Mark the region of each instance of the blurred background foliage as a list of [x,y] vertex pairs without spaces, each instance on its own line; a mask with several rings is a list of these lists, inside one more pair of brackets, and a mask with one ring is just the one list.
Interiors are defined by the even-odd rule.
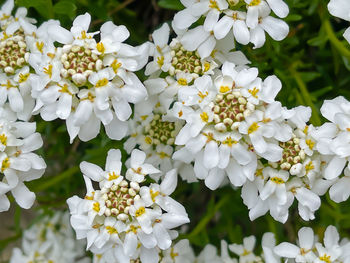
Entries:
[[[252,45],[243,47],[238,44],[236,48],[243,51],[253,65],[259,68],[261,77],[265,77],[270,74],[275,74],[282,80],[283,86],[278,98],[287,108],[305,104],[313,109],[312,124],[319,125],[325,121],[320,115],[319,110],[324,100],[342,95],[350,100],[350,45],[343,39],[342,35],[348,23],[330,16],[326,8],[328,0],[286,0],[290,8],[290,14],[285,20],[290,26],[290,34],[284,41],[276,42],[267,37],[265,47],[253,50]],[[264,232],[270,231],[275,233],[279,242],[286,240],[295,241],[298,229],[303,226],[312,226],[321,237],[327,225],[334,224],[344,237],[350,237],[350,207],[348,202],[337,204],[331,201],[327,195],[323,197],[321,209],[316,213],[316,220],[309,222],[302,221],[299,216],[295,204],[290,211],[290,217],[286,224],[277,223],[268,215],[251,222],[248,217],[248,210],[242,202],[239,190],[234,191],[229,185],[214,192],[207,189],[202,182],[193,184],[180,183],[173,197],[185,206],[192,221],[182,232],[181,237],[190,239],[197,252],[210,242],[218,246],[221,239],[226,239],[229,243],[236,242],[241,243],[244,236],[255,235],[260,239]],[[79,170],[79,163],[84,160],[104,166],[107,151],[111,148],[122,148],[122,142],[110,141],[103,131],[98,138],[84,144],[77,139],[71,144],[63,121],[45,122],[36,115],[37,127],[44,140],[44,146],[39,152],[47,162],[48,169],[42,178],[27,184],[30,189],[37,193],[37,200],[33,212],[41,210],[48,214],[53,209],[66,210],[66,199],[73,195],[85,195],[85,188],[82,176]],[[58,19],[64,27],[70,28],[74,16],[88,12],[92,15],[91,31],[96,31],[103,22],[110,20],[117,24],[125,24],[131,33],[129,43],[134,45],[149,40],[151,32],[165,22],[170,22],[175,12],[183,7],[179,0],[16,0],[17,6],[26,6],[29,10],[29,16],[37,19],[39,24],[48,19]],[[11,221],[10,225],[1,227],[1,232],[10,233],[0,238],[0,254],[4,253],[4,249],[21,237],[23,227],[36,221],[27,222],[20,208],[12,201],[11,211],[0,214],[0,218],[6,218]],[[128,157],[124,154],[124,160]]]

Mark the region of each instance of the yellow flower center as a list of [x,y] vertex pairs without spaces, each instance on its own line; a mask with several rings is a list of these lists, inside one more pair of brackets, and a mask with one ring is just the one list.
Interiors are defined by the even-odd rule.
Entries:
[[252,0],[249,5],[250,6],[256,6],[260,4],[261,2],[261,0]]
[[116,228],[109,226],[107,226],[106,229],[109,234],[118,234],[118,230],[117,232]]
[[93,205],[93,210],[97,212],[101,211],[100,210],[100,204],[97,202],[96,201]]
[[220,88],[220,92],[223,93],[225,93],[231,90],[229,86],[221,86]]
[[200,116],[203,122],[208,122],[209,118],[208,114],[205,112],[204,112],[200,114]]
[[143,207],[139,207],[141,208],[137,209],[135,213],[136,217],[142,216],[145,212],[145,208]]
[[325,254],[324,255],[319,257],[319,259],[327,263],[331,263],[331,261],[330,256],[329,256]]
[[253,89],[249,89],[248,91],[253,97],[257,98],[257,93],[259,92],[259,88],[258,90],[255,86]]
[[5,147],[7,144],[7,136],[5,134],[1,134],[0,137],[0,141]]
[[109,175],[108,180],[111,181],[116,179],[119,178],[119,174],[118,176],[115,172],[107,174]]
[[251,125],[248,129],[248,134],[250,134],[256,131],[257,131],[260,126],[259,127],[258,123],[255,122],[252,124]]
[[271,181],[277,184],[284,184],[285,183],[284,180],[278,177],[274,177],[270,178]]
[[96,48],[99,52],[103,54],[105,52],[105,48],[102,42],[98,42],[100,43],[97,43]]
[[10,167],[10,162],[8,157],[7,157],[2,161],[1,172],[3,172]]
[[184,86],[188,85],[188,83],[186,79],[182,78],[181,78],[177,81],[179,85]]
[[107,78],[103,78],[103,79],[98,80],[95,86],[97,88],[101,87],[106,86],[109,82]]

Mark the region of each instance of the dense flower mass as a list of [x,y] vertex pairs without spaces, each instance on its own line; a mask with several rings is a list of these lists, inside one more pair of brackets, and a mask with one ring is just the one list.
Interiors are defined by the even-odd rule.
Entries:
[[[270,16],[272,10],[279,18],[284,18],[289,14],[289,9],[286,3],[282,0],[246,0],[242,1],[228,0],[181,0],[181,3],[186,7],[174,16],[173,26],[176,31],[183,32],[182,42],[191,49],[199,47],[203,49],[207,49],[212,50],[217,40],[228,38],[232,39],[231,43],[227,43],[228,47],[234,48],[234,40],[243,45],[250,43],[254,43],[254,48],[259,48],[263,46],[266,38],[265,33],[266,31],[274,40],[279,41],[285,38],[289,31],[289,27],[283,20]],[[204,24],[193,29],[188,29],[192,24],[202,17],[205,17]]]
[[[40,49],[30,55],[29,60],[31,65],[35,70],[36,74],[31,76],[32,94],[35,94],[36,102],[35,112],[39,111],[43,119],[49,121],[58,118],[66,120],[67,128],[72,140],[78,135],[81,140],[87,141],[97,136],[100,131],[101,122],[105,127],[107,135],[112,139],[121,139],[127,134],[127,120],[132,112],[129,103],[136,103],[145,98],[147,94],[144,86],[133,72],[141,69],[148,59],[148,43],[138,47],[133,47],[123,43],[130,35],[125,26],[117,26],[110,22],[103,24],[98,32],[88,33],[91,17],[87,13],[77,17],[73,22],[73,26],[69,31],[61,27],[58,21],[49,21],[45,23],[38,29],[40,40]],[[54,46],[58,43],[59,47]],[[95,38],[99,39],[98,43]]]
[[11,255],[10,263],[29,262],[52,263],[88,263],[92,261],[85,255],[84,246],[83,242],[76,241],[73,230],[70,225],[69,220],[69,213],[55,212],[54,216],[47,216],[41,219],[27,230],[24,232],[22,240],[22,248],[14,248]]
[[[167,250],[171,245],[173,239],[177,237],[177,232],[172,229],[190,221],[183,206],[169,196],[177,186],[177,176],[175,170],[169,170],[160,184],[154,183],[146,183],[148,175],[161,172],[145,161],[147,155],[143,152],[138,150],[132,150],[129,166],[125,176],[121,176],[121,151],[112,149],[108,153],[105,170],[91,163],[82,162],[80,167],[84,175],[87,191],[84,199],[75,196],[67,200],[71,214],[71,223],[77,234],[78,239],[87,238],[87,248],[97,254],[105,254],[109,261],[128,262],[132,259],[136,260],[139,254],[145,260],[141,262],[157,262],[153,260],[158,254],[158,250]],[[99,189],[93,189],[92,181],[99,183]]]
[[33,152],[41,147],[43,142],[40,134],[36,132],[36,122],[30,122],[16,121],[16,113],[12,112],[9,106],[7,105],[0,110],[0,154],[1,172],[2,178],[0,182],[1,189],[0,194],[0,212],[9,210],[10,203],[6,195],[7,192],[11,192],[19,206],[23,208],[28,209],[32,206],[35,200],[35,194],[28,189],[23,182],[26,182],[40,178],[43,174],[46,168],[45,161],[39,156]]
[[[164,23],[150,35],[149,42],[136,46],[127,45],[130,34],[125,25],[116,25],[111,21],[105,22],[94,32],[88,31],[95,26],[89,13],[77,15],[70,29],[62,28],[60,21],[51,19],[36,26],[36,20],[27,17],[27,10],[20,6],[13,16],[14,0],[7,0],[0,9],[0,167],[0,212],[9,210],[12,199],[6,196],[10,191],[19,207],[27,209],[32,207],[36,197],[24,183],[40,178],[46,169],[46,162],[34,152],[44,145],[33,115],[39,115],[46,123],[58,119],[65,121],[62,131],[67,129],[71,144],[77,136],[81,141],[89,141],[100,135],[102,122],[106,134],[99,142],[88,144],[85,157],[93,163],[84,161],[79,163],[86,189],[85,197],[56,198],[52,203],[63,211],[49,211],[43,200],[44,214],[33,226],[23,232],[22,249],[14,248],[10,262],[47,263],[140,263],[276,263],[280,262],[313,263],[350,263],[350,242],[345,238],[341,240],[336,228],[323,223],[317,228],[301,227],[295,244],[287,242],[277,243],[276,233],[287,232],[292,243],[294,219],[286,221],[297,214],[304,221],[314,220],[325,199],[326,211],[336,218],[334,223],[339,227],[348,216],[334,210],[334,202],[345,202],[350,196],[350,101],[342,96],[324,101],[320,111],[326,122],[313,121],[314,97],[297,99],[311,106],[288,108],[281,103],[282,80],[290,80],[275,67],[275,75],[265,75],[271,68],[250,66],[252,57],[257,63],[262,55],[254,49],[266,46],[277,53],[293,48],[274,42],[284,40],[289,33],[287,21],[299,21],[299,15],[289,16],[287,1],[279,0],[179,0],[183,7],[169,23]],[[252,221],[269,213],[275,221],[288,224],[277,229],[270,217],[267,221],[271,232],[263,233],[260,245],[254,235],[243,238],[243,245],[222,240],[228,236],[232,242],[242,239],[242,226],[221,210],[235,208],[234,191],[238,191]],[[208,204],[206,213],[194,216],[199,225],[186,225],[197,208],[190,212],[170,195],[190,203],[195,197]],[[292,65],[284,65],[305,96],[304,80],[313,78],[314,73],[299,76],[295,69],[308,66],[297,55]],[[334,16],[350,22],[350,2],[346,0],[330,0],[328,10]],[[312,9],[318,9],[322,22],[319,36],[307,43],[311,46],[323,45],[322,36],[331,26],[325,15],[321,1],[314,1]],[[225,233],[214,228],[216,242],[221,240],[221,249],[219,253],[205,230],[221,220],[229,224]],[[350,53],[334,33],[328,37],[334,50],[340,50],[345,66]],[[48,188],[68,177],[70,172],[64,173],[42,184]],[[22,235],[18,218],[20,210],[15,209],[16,238]],[[104,170],[95,164],[108,151]],[[72,189],[78,193],[79,180],[71,177]],[[53,126],[38,126],[48,137]],[[58,191],[68,197],[73,194],[63,186]],[[342,34],[350,44],[350,27]],[[291,31],[290,36],[297,34],[305,24],[300,23],[300,28]],[[48,2],[54,9],[63,2],[74,5],[68,1],[58,1],[57,5]],[[177,191],[179,176],[184,187]],[[188,185],[204,180],[203,188],[199,185]],[[100,148],[95,154],[91,154],[91,147]],[[61,203],[68,204],[70,216]],[[77,152],[78,140],[71,149]],[[191,198],[183,199],[192,189]],[[308,6],[295,0],[295,5]],[[55,173],[60,172],[53,166],[51,170]],[[255,224],[251,233],[256,233]],[[201,250],[191,246],[201,246]]]

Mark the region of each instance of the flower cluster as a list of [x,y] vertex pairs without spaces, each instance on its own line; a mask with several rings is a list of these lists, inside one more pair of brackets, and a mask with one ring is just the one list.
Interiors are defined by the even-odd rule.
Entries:
[[10,203],[6,195],[7,192],[11,192],[19,206],[28,210],[33,205],[36,195],[25,186],[24,182],[34,180],[42,176],[46,168],[45,161],[39,156],[32,152],[38,149],[43,145],[43,142],[40,134],[36,132],[36,122],[25,122],[16,120],[16,115],[8,106],[0,108],[0,155],[1,173],[2,177],[0,181],[0,212],[9,210]]
[[59,21],[51,20],[44,22],[39,28],[32,24],[37,21],[26,17],[27,12],[26,8],[18,8],[15,17],[11,16],[11,12],[14,6],[14,0],[8,0],[2,7],[0,14],[1,18],[0,71],[0,107],[8,101],[12,110],[17,113],[19,119],[27,120],[34,114],[40,114],[44,120],[49,121],[59,118],[66,121],[67,129],[72,141],[77,135],[82,141],[87,141],[97,136],[100,131],[101,122],[105,127],[107,135],[112,139],[120,140],[126,135],[128,126],[127,121],[132,112],[130,103],[137,103],[145,99],[147,95],[146,89],[134,72],[140,70],[148,60],[150,45],[146,43],[137,47],[133,47],[123,42],[131,35],[125,26],[117,26],[110,22],[104,23],[98,32],[88,33],[91,17],[87,13],[76,18],[70,31],[61,27]]
[[312,228],[306,227],[301,228],[298,233],[298,240],[297,245],[286,242],[280,244],[274,248],[274,252],[278,255],[287,259],[292,259],[296,262],[311,263],[344,262],[345,263],[350,262],[350,242],[346,239],[340,240],[339,234],[337,230],[334,226],[328,226],[324,234],[323,245],[320,241],[317,235],[314,235]]
[[[168,196],[175,190],[177,183],[176,170],[169,170],[160,184],[154,183],[148,183],[148,175],[161,172],[149,164],[144,162],[147,156],[144,152],[137,150],[132,151],[130,161],[125,176],[121,176],[121,152],[117,150],[110,150],[107,157],[105,171],[93,164],[83,161],[80,166],[87,188],[87,193],[84,199],[75,196],[67,200],[71,214],[71,223],[79,239],[87,238],[87,248],[96,254],[102,254],[108,257],[108,261],[129,262],[141,256],[143,262],[151,262],[158,254],[158,249],[165,250],[171,246],[173,239],[177,237],[177,232],[171,229],[189,222],[187,214],[183,206]],[[99,183],[99,191],[93,188],[92,181]]]
[[31,85],[29,79],[31,72],[29,63],[29,59],[33,43],[37,41],[36,34],[37,27],[33,24],[35,20],[26,17],[27,11],[25,8],[18,8],[14,17],[11,13],[14,7],[14,0],[8,0],[2,7],[0,11],[0,25],[1,29],[0,36],[0,107],[4,106],[7,101],[12,111],[16,113],[18,119],[26,121],[31,117],[35,102],[31,94]]
[[53,216],[46,216],[36,223],[23,233],[22,244],[22,249],[18,248],[14,248],[11,256],[10,263],[27,262],[54,263],[88,263],[92,261],[89,258],[85,257],[84,244],[81,242],[76,241],[74,232],[69,223],[69,213],[55,212]]
[[[225,61],[220,70],[216,68],[214,76],[208,75],[198,76],[192,83],[178,89],[166,105],[160,100],[152,109],[170,107],[162,118],[163,122],[170,119],[176,123],[182,122],[181,129],[177,133],[175,140],[176,147],[172,159],[193,165],[193,169],[197,178],[205,180],[206,186],[213,190],[226,183],[228,178],[232,185],[242,188],[242,198],[250,210],[250,218],[254,219],[270,211],[271,215],[278,221],[285,222],[288,217],[288,209],[296,198],[298,202],[299,213],[304,220],[314,219],[314,213],[320,207],[321,201],[319,196],[324,194],[333,182],[323,175],[325,163],[329,160],[315,149],[316,140],[320,137],[320,128],[307,124],[311,114],[311,109],[304,107],[298,107],[291,109],[284,108],[275,98],[282,86],[280,80],[275,76],[270,76],[263,80],[259,78],[257,68],[250,68],[246,66],[239,66]],[[141,147],[145,147],[152,140],[144,135],[138,143]],[[158,85],[154,82],[150,85],[146,84],[148,90]]]
[[[350,21],[350,5],[349,1],[343,0],[331,0],[328,4],[328,9],[330,13],[334,16],[338,17],[347,21]],[[346,40],[350,43],[350,27],[348,27],[345,31],[343,35]]]
[[[288,5],[282,0],[246,0],[242,1],[234,0],[181,0],[181,3],[186,7],[174,16],[173,26],[176,31],[183,33],[182,41],[186,48],[193,49],[198,47],[204,49],[212,49],[217,40],[228,39],[234,40],[243,45],[250,43],[254,43],[254,48],[258,48],[264,45],[266,37],[264,36],[266,31],[274,40],[279,41],[284,39],[287,35],[289,31],[288,25],[282,20],[274,17],[270,15],[272,10],[279,18],[284,18],[288,15],[289,11]],[[205,17],[204,24],[193,29],[188,29],[192,24],[200,19],[201,17]],[[227,44],[229,48],[234,48],[234,41],[230,41],[232,42]]]
[[[36,99],[36,104],[34,112],[39,112],[44,120],[49,121],[59,118],[65,120],[71,141],[78,135],[81,140],[87,141],[99,135],[101,122],[105,127],[107,135],[112,139],[121,140],[126,134],[128,125],[126,121],[130,116],[132,111],[129,103],[136,103],[144,99],[147,95],[145,88],[134,72],[142,68],[147,61],[149,46],[148,42],[138,47],[133,47],[123,43],[130,35],[125,26],[117,26],[110,22],[104,23],[98,32],[88,33],[91,16],[87,13],[76,18],[70,31],[61,27],[58,21],[49,21],[42,24],[37,31],[40,41],[36,46],[41,48],[30,54],[29,60],[36,73],[31,76],[32,94]],[[98,43],[95,39],[100,39]]]
[[350,102],[343,97],[338,97],[332,100],[326,100],[321,108],[321,113],[329,122],[324,123],[319,129],[316,147],[318,151],[329,159],[329,161],[326,166],[324,175],[326,179],[334,181],[334,183],[330,189],[330,198],[336,202],[341,202],[347,200],[350,195],[350,166],[349,162],[350,154]]
[[156,96],[151,96],[145,101],[137,104],[134,109],[134,116],[129,123],[129,130],[130,136],[124,144],[125,149],[129,154],[138,145],[140,149],[146,153],[146,161],[159,169],[161,173],[154,174],[150,175],[153,179],[158,180],[160,176],[175,168],[182,179],[188,182],[193,182],[198,181],[194,175],[192,164],[187,164],[181,161],[175,160],[172,158],[174,151],[180,147],[175,145],[175,139],[184,124],[184,120],[177,120],[173,118],[167,118],[166,113],[167,112],[159,102]]

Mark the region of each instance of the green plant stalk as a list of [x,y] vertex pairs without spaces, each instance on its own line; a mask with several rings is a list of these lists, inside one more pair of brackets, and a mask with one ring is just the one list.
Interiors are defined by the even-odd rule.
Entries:
[[331,43],[338,51],[341,55],[349,59],[350,59],[350,49],[347,48],[337,37],[334,32],[330,22],[328,19],[324,19],[322,23],[324,28],[327,33],[329,39]]
[[189,239],[197,235],[202,231],[203,231],[212,218],[213,218],[218,210],[229,200],[230,196],[228,195],[227,195],[224,197],[215,205],[213,210],[208,212],[200,221],[193,230],[189,234],[185,235],[184,234],[184,238],[188,238]]
[[302,96],[304,99],[306,104],[311,107],[312,111],[312,115],[310,120],[312,124],[317,125],[315,126],[319,126],[323,123],[321,123],[321,119],[319,115],[318,110],[314,103],[313,102],[310,94],[305,84],[300,75],[295,69],[293,65],[290,68],[290,72],[296,82],[298,86]]

